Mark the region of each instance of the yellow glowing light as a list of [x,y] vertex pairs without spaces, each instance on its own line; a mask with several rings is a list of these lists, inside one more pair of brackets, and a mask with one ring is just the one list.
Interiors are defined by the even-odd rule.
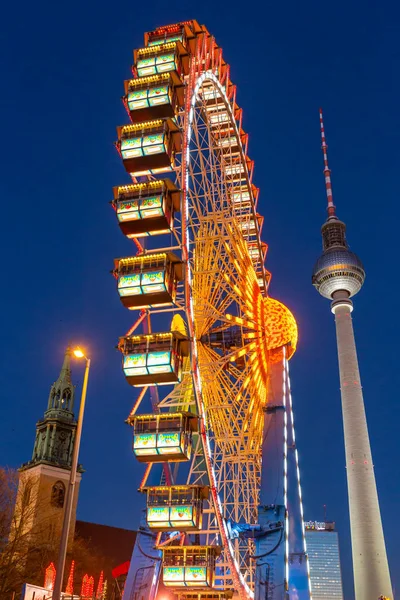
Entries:
[[165,81],[169,79],[171,74],[167,73],[163,73],[161,74],[160,74],[133,79],[129,80],[128,84],[130,88],[132,87],[136,87],[143,86],[144,84],[161,81]]
[[76,348],[73,352],[74,356],[78,358],[83,358],[84,356],[84,354],[80,348]]
[[[236,293],[237,293],[239,297],[243,297],[243,295],[241,291],[236,284],[235,286],[234,284],[233,289]],[[230,282],[229,277],[228,278],[228,282]]]
[[138,131],[138,130],[158,127],[162,126],[163,122],[160,118],[159,120],[148,121],[134,124],[125,125],[121,127],[121,131],[122,135],[128,132]]
[[239,358],[247,353],[247,349],[245,348],[243,348],[243,349],[233,354],[230,358],[230,362],[234,362]]
[[228,320],[236,323],[240,325],[241,325],[245,322],[244,321],[242,318],[234,316],[230,314],[227,314],[225,315]]
[[117,259],[121,266],[136,264],[139,264],[143,262],[148,262],[160,260],[164,260],[167,256],[166,253],[157,253],[155,254],[151,254],[141,255],[133,257],[126,257]]
[[186,325],[180,314],[176,313],[173,318],[171,324],[171,332],[178,332],[184,335],[185,337],[187,334]]
[[137,171],[133,172],[130,173],[131,177],[147,175],[150,175],[151,173],[151,171],[149,170],[145,170],[141,171]]
[[162,189],[164,185],[164,180],[155,180],[157,181],[152,181],[144,183],[130,184],[128,185],[118,186],[117,189],[118,194],[131,192],[138,191],[150,188],[158,188]]
[[169,43],[162,44],[158,46],[154,46],[141,48],[137,51],[138,55],[149,54],[159,54],[166,50],[172,49],[176,47],[176,42],[167,42]]

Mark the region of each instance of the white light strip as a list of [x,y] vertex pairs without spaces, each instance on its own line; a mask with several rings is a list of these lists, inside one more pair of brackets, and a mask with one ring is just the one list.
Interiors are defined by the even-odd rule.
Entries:
[[[309,561],[307,551],[307,547],[305,534],[304,517],[302,495],[301,482],[299,464],[299,460],[297,448],[295,449],[296,474],[297,478],[298,492],[300,508],[303,545],[306,559],[307,572],[308,578],[308,587],[310,598],[312,600],[312,592]],[[285,357],[286,376],[287,374],[288,387],[289,405],[293,444],[295,445],[295,437],[294,416],[289,371],[289,362]]]
[[[187,222],[186,223],[186,241],[185,248],[187,255],[187,260],[188,286],[190,291],[189,306],[189,310],[191,323],[194,323],[194,309],[192,295],[192,274],[189,261],[190,251],[190,233],[188,225],[189,207],[188,189],[189,187],[189,170],[190,154],[189,149],[193,128],[194,109],[199,93],[200,88],[205,79],[211,79],[218,87],[220,92],[227,102],[231,116],[236,128],[236,126],[230,105],[224,88],[212,71],[207,71],[198,78],[191,101],[191,108],[189,112],[189,120],[187,130],[186,166],[185,179],[185,210]],[[230,542],[224,516],[222,512],[222,504],[217,489],[217,482],[214,468],[212,465],[212,453],[208,433],[204,428],[204,435],[206,439],[206,446],[204,449],[208,454],[208,461],[206,458],[207,469],[212,487],[216,490],[217,504],[214,508],[219,511],[220,517],[217,521],[221,522],[225,537],[228,543],[228,549],[231,555],[231,559],[236,571],[236,574],[248,597],[254,599],[254,592],[250,589],[241,572],[238,564],[235,558],[233,546]],[[197,357],[198,356],[197,343],[192,331],[191,336],[193,343],[194,362],[193,377],[195,387],[197,392],[196,396],[200,400],[199,405],[200,415],[206,428],[206,417],[204,404],[202,398],[202,389]]]
[[284,417],[284,470],[283,475],[284,479],[283,482],[284,500],[285,516],[285,530],[284,534],[285,544],[285,578],[286,586],[289,586],[289,520],[287,496],[287,453],[288,449],[287,444],[287,397],[286,374],[286,349],[284,346],[283,351],[283,386],[282,391],[283,395]]

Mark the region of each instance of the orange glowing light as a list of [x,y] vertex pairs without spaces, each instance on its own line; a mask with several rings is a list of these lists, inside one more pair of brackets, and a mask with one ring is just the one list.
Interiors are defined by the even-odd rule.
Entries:
[[74,577],[75,561],[73,560],[71,564],[70,571],[67,584],[65,593],[71,595],[72,597],[73,593],[73,583]]
[[46,568],[45,575],[44,588],[45,586],[46,590],[51,591],[54,589],[54,585],[56,576],[56,569],[53,562],[51,562],[49,566]]
[[96,599],[101,599],[103,595],[104,581],[104,575],[103,571],[101,571],[98,583],[96,595]]
[[81,592],[81,596],[83,597],[87,597],[88,595],[88,584],[89,578],[88,574],[85,574],[82,580]]
[[269,297],[264,300],[266,313],[267,313],[266,321],[268,345],[268,349],[272,351],[287,345],[287,355],[290,359],[296,350],[298,338],[298,330],[296,321],[290,310],[280,302]]

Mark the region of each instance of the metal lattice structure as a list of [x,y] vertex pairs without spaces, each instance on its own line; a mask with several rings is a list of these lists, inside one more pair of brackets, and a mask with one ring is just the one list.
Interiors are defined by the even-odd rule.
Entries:
[[[134,52],[133,79],[125,83],[124,103],[132,124],[118,128],[117,147],[133,183],[114,188],[114,205],[122,231],[136,244],[137,256],[116,260],[115,274],[122,302],[129,308],[141,311],[134,325],[120,341],[124,370],[129,383],[142,388],[127,421],[134,426],[134,449],[138,459],[147,464],[141,488],[148,491],[154,515],[165,515],[158,532],[148,513],[141,531],[149,527],[147,538],[138,543],[127,585],[130,600],[144,596],[134,591],[147,589],[148,597],[154,597],[162,568],[165,582],[183,598],[185,588],[202,589],[202,596],[229,597],[230,589],[243,598],[252,598],[263,585],[262,598],[285,598],[289,587],[289,520],[287,508],[288,440],[287,426],[289,411],[287,359],[293,354],[297,340],[297,324],[288,309],[268,296],[270,276],[264,266],[267,245],[261,242],[262,217],[257,212],[258,191],[253,184],[253,163],[248,157],[248,139],[242,128],[242,112],[236,102],[236,88],[230,80],[230,71],[213,36],[195,21],[159,28],[145,35],[145,47]],[[172,515],[173,500],[161,499],[162,489],[149,486],[162,462],[162,487],[180,484],[186,492],[205,485],[210,492],[202,503],[201,524],[193,530],[179,530]],[[280,432],[279,460],[272,465],[282,483],[282,501],[261,499],[262,482],[261,461],[267,426]],[[273,530],[278,540],[266,553],[283,564],[277,575],[261,576],[256,530],[265,538],[266,526],[258,524],[260,501],[275,513]],[[274,364],[279,365],[281,382],[276,395],[270,380]],[[265,409],[269,405],[284,409],[286,425]],[[206,569],[203,583],[199,586],[187,569]],[[155,416],[138,414],[149,395]],[[187,440],[174,449],[175,455],[161,445],[172,439]],[[153,333],[159,330],[162,322],[165,333]],[[182,429],[190,421],[192,430]],[[172,323],[165,332],[167,319]]]

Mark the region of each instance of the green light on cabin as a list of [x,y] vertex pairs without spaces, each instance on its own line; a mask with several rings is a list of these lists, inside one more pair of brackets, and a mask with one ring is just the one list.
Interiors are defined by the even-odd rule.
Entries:
[[184,585],[184,568],[182,567],[165,566],[163,569],[163,581],[165,585]]
[[202,567],[190,566],[185,568],[185,582],[187,586],[207,585],[207,567]]

